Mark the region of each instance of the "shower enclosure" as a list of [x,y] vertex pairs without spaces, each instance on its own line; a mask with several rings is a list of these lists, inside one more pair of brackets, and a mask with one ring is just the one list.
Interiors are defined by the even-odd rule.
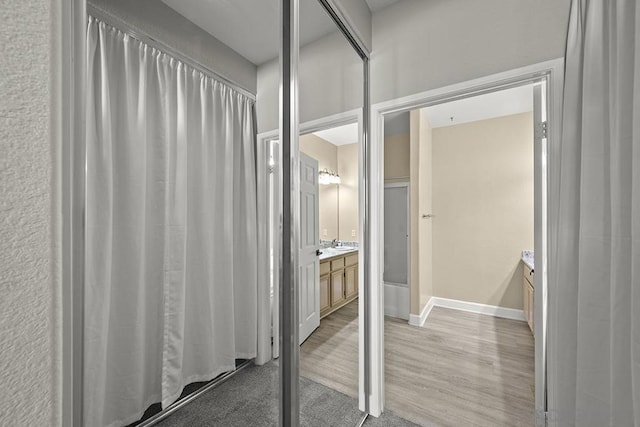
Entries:
[[[68,62],[65,163],[65,231],[64,360],[64,425],[125,425],[147,419],[161,421],[163,412],[176,407],[189,392],[236,370],[240,363],[250,359],[254,365],[272,364],[272,354],[278,356],[279,382],[271,385],[280,401],[280,425],[299,425],[298,316],[298,122],[297,112],[298,0],[256,2],[281,21],[282,32],[275,59],[256,57],[262,49],[233,52],[226,44],[242,46],[207,24],[220,18],[202,2],[98,0],[69,0],[65,4],[71,29],[64,51]],[[257,145],[256,90],[247,76],[228,72],[269,66],[280,63],[279,82],[266,91],[280,90],[279,125],[282,182],[281,253],[273,255],[280,259],[279,318],[273,325],[269,291],[268,212],[262,208],[261,189],[268,181],[262,180],[264,147]],[[367,254],[367,205],[368,53],[335,3],[320,0],[320,10],[327,13],[363,61],[364,91],[360,163],[362,253]],[[360,350],[360,408],[367,413],[368,359],[366,340]],[[360,285],[362,324],[367,323],[367,289]],[[362,258],[361,283],[368,283],[366,255]],[[253,16],[265,27],[278,27],[262,16]],[[272,326],[278,329],[279,342],[272,343]],[[233,17],[229,10],[219,9],[220,14]],[[270,37],[256,33],[254,41]]]

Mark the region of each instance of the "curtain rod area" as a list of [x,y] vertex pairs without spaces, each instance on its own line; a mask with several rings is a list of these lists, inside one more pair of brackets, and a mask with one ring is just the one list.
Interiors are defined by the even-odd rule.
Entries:
[[106,23],[120,30],[128,35],[185,63],[206,75],[222,83],[241,94],[254,101],[256,100],[256,95],[243,87],[220,74],[212,70],[198,61],[178,51],[164,43],[151,37],[141,32],[130,24],[118,17],[91,4],[87,3],[87,14]]

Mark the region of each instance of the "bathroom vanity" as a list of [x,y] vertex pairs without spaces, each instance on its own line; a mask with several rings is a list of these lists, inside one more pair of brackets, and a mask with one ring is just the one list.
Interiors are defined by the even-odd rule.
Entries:
[[358,297],[358,253],[357,249],[336,249],[328,248],[322,250],[323,254],[320,257],[320,317],[322,318],[344,306]]
[[533,252],[528,251],[524,251],[522,259],[523,265],[523,308],[524,316],[533,334],[535,329],[534,320],[535,305],[534,304],[534,263]]

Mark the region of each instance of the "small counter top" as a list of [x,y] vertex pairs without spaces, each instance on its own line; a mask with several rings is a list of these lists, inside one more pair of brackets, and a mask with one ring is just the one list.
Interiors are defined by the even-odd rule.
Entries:
[[534,270],[534,251],[526,251],[526,250],[522,252],[522,261],[532,270]]
[[319,250],[323,253],[319,256],[319,260],[322,262],[333,258],[340,257],[357,252],[359,248],[349,247],[339,247],[335,248],[324,248]]

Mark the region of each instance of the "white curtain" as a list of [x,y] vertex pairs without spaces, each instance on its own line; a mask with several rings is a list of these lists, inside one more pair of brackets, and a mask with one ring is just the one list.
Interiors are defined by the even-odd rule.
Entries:
[[223,372],[235,369],[235,358],[255,358],[257,341],[257,275],[254,101],[183,63],[91,17],[88,24],[87,164],[84,418],[87,426],[124,425],[139,419],[148,405],[160,401],[164,407],[178,398],[185,384],[211,379]]
[[557,289],[550,289],[557,364],[554,369],[556,385],[555,407],[551,407],[550,418],[560,426],[640,426],[640,5],[634,0],[573,0],[567,44],[561,161],[556,276]]

